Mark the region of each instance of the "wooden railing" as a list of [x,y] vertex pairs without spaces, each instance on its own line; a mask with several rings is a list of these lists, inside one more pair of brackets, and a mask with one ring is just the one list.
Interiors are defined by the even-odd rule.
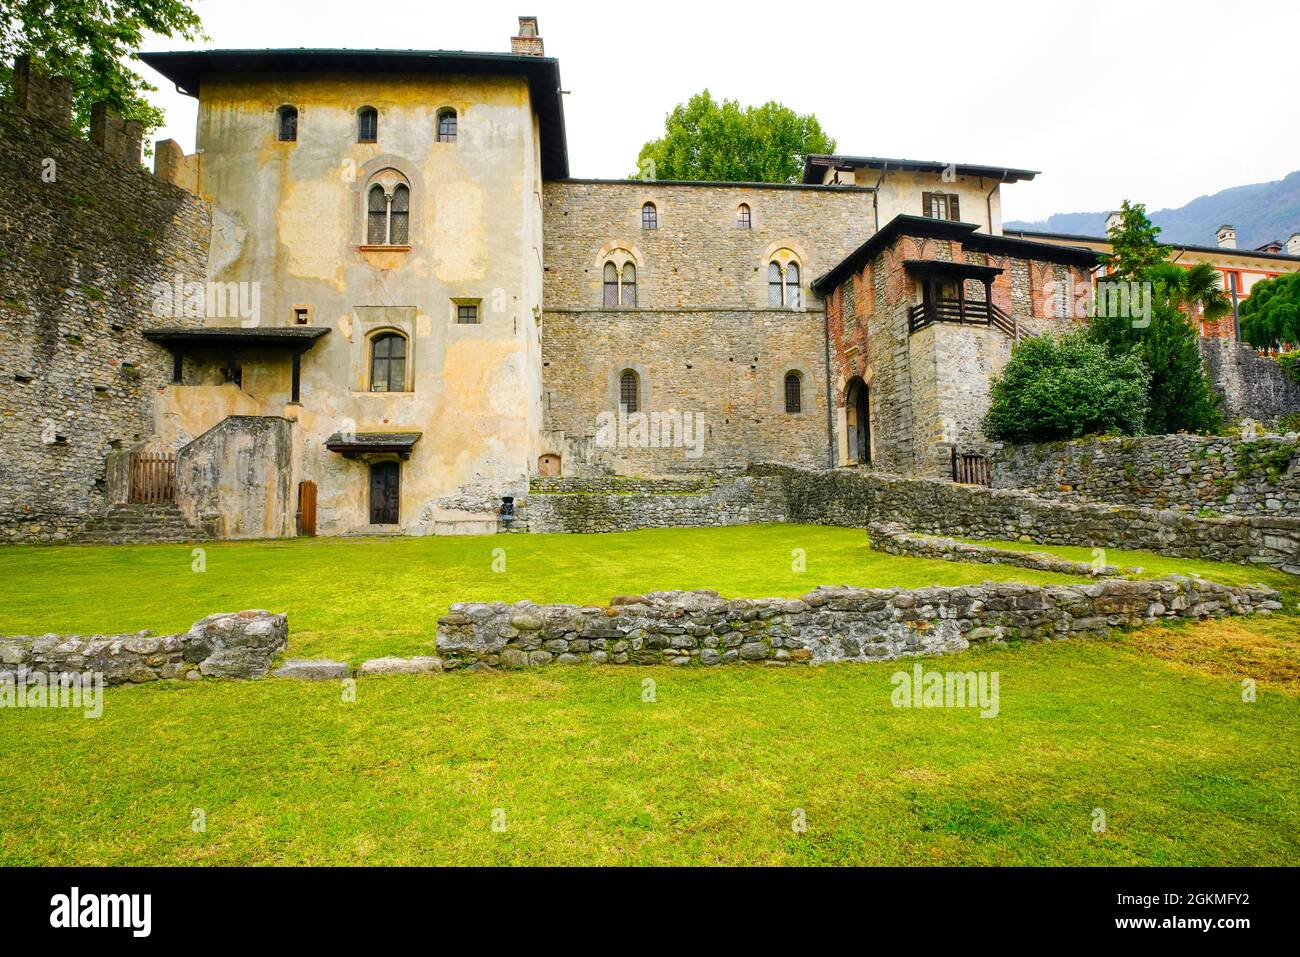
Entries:
[[993,303],[980,300],[939,299],[921,303],[909,309],[909,335],[937,322],[991,326],[1014,338],[1017,334],[1017,326],[1014,320]]
[[168,504],[176,502],[176,455],[172,453],[146,452],[132,452],[129,461],[129,503]]
[[955,483],[989,486],[991,482],[991,474],[990,461],[988,457],[980,454],[960,453],[954,448],[952,452],[952,478]]

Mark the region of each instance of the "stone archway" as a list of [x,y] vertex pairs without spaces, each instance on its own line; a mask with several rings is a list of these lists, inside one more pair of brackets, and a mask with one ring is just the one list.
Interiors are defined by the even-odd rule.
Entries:
[[869,387],[860,377],[855,377],[849,381],[845,396],[845,408],[848,445],[848,456],[846,464],[871,464],[870,410]]

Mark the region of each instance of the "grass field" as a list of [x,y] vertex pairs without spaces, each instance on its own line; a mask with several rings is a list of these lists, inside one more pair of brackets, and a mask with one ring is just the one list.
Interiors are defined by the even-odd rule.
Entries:
[[[359,680],[350,703],[335,682],[167,682],[109,689],[98,721],[67,711],[0,711],[0,864],[462,863],[1287,864],[1300,860],[1300,651],[1299,582],[1247,568],[1111,553],[1110,561],[1285,587],[1285,614],[1145,629],[1115,638],[989,648],[923,662],[928,668],[998,672],[1000,715],[982,719],[974,709],[897,709],[890,703],[895,663],[798,668],[671,669],[585,666],[519,673],[400,676]],[[363,656],[428,650],[434,617],[451,599],[474,598],[605,601],[614,593],[662,587],[714,587],[727,594],[795,595],[818,583],[943,584],[999,578],[1054,580],[1025,570],[893,558],[866,550],[864,533],[840,528],[760,527],[590,536],[259,543],[207,546],[207,572],[191,573],[189,548],[0,548],[0,632],[182,626],[210,611],[257,606],[289,611],[294,653]],[[491,572],[491,548],[506,547],[507,572]],[[1258,681],[1257,701],[1242,701],[1241,679]],[[791,571],[794,548],[806,550],[807,572]],[[1092,829],[1098,807],[1107,829]],[[207,829],[191,828],[199,810]]]
[[[892,556],[870,550],[864,531],[833,527],[777,525],[692,529],[663,529],[604,535],[538,535],[380,539],[304,539],[203,545],[205,571],[196,573],[190,545],[0,547],[0,634],[120,632],[149,629],[161,634],[185,629],[211,612],[261,608],[289,614],[291,655],[359,661],[371,656],[432,654],[436,620],[454,600],[520,600],[606,604],[613,595],[672,588],[712,588],[727,596],[795,597],[821,584],[912,587],[1008,580],[1036,583],[1070,580],[1066,577],[1008,566],[968,564]],[[1288,582],[1257,569],[1115,552],[1110,560],[1144,566],[1147,574],[1198,573],[1229,581]],[[804,571],[795,571],[796,548],[803,557]],[[493,572],[494,559],[504,559],[504,571]]]

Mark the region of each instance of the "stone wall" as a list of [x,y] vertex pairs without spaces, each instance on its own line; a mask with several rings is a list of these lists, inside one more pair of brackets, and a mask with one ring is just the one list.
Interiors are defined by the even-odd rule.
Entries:
[[[936,559],[948,561],[1011,565],[1041,571],[1085,577],[1115,577],[1122,572],[1118,566],[1102,562],[1088,563],[1069,560],[1049,553],[1025,551],[960,541],[952,538],[912,533],[899,523],[873,523],[868,527],[870,548],[890,554]],[[1140,573],[1142,568],[1126,570],[1133,573]]]
[[264,611],[213,614],[194,624],[186,633],[158,637],[147,631],[131,634],[81,636],[69,635],[14,636],[0,637],[0,681],[11,682],[17,673],[101,673],[105,684],[138,683],[161,679],[213,677],[252,679],[265,677],[275,656],[283,652],[287,643],[287,616]]
[[1296,438],[1266,437],[1251,441],[1221,436],[1168,435],[1133,438],[1112,438],[1004,447],[992,458],[993,487],[1028,489],[1059,499],[1233,514],[1300,517],[1300,442]]
[[[70,538],[105,508],[105,461],[111,450],[132,448],[152,432],[152,397],[171,377],[171,357],[140,336],[150,320],[154,282],[171,284],[175,274],[204,275],[209,227],[208,209],[191,195],[67,132],[67,124],[6,103],[0,106],[0,180],[5,184],[0,193],[0,541],[62,541]],[[57,96],[40,101],[45,114],[67,105],[67,100]],[[126,151],[118,136],[106,136],[105,147]]]
[[714,592],[656,592],[643,596],[618,596],[607,607],[490,603],[456,603],[437,623],[437,645],[445,669],[469,665],[514,668],[581,662],[624,664],[713,665],[732,663],[786,664],[884,660],[965,650],[975,643],[1013,639],[1058,639],[1173,619],[1199,619],[1280,609],[1277,593],[1264,588],[1233,587],[1180,577],[1142,581],[1113,580],[1077,585],[1035,586],[1006,583],[914,589],[873,589],[823,586],[797,599],[723,599]]
[[781,478],[727,474],[691,482],[612,479],[534,480],[533,488],[522,511],[530,533],[614,532],[656,527],[712,527],[727,525],[778,523],[785,521],[785,500]]
[[220,539],[274,538],[295,535],[295,516],[292,421],[276,416],[231,416],[181,449],[177,456],[177,503],[188,521],[204,530],[206,535]]
[[1300,414],[1300,384],[1289,379],[1275,360],[1261,355],[1248,345],[1227,339],[1202,337],[1199,342],[1210,380],[1223,401],[1222,409],[1230,422],[1249,418],[1274,427],[1283,416]]
[[[827,465],[828,432],[823,315],[811,310],[556,311],[546,313],[542,336],[544,411],[543,453],[559,454],[564,475],[665,475],[745,465],[755,461],[782,461],[813,467]],[[643,420],[620,416],[619,378],[628,369],[637,375]],[[799,376],[801,399],[799,412],[786,412],[784,386],[787,373]]]
[[1016,540],[1046,544],[1145,550],[1168,555],[1273,567],[1292,574],[1300,574],[1300,518],[1265,516],[1200,516],[1183,512],[1130,506],[1058,501],[1022,491],[953,484],[947,481],[903,478],[864,470],[815,471],[773,466],[754,469],[755,474],[785,476],[786,521],[867,528],[873,522],[896,522],[916,532],[975,539]]
[[[820,467],[829,463],[824,311],[808,285],[813,277],[834,265],[872,232],[871,192],[854,188],[669,184],[653,182],[560,181],[545,184],[544,259],[546,266],[542,346],[544,402],[544,454],[559,455],[564,476],[597,474],[662,475],[772,460]],[[648,446],[626,431],[627,441],[605,442],[600,429],[602,418],[618,415],[618,378],[627,369],[639,376],[641,410],[651,413],[689,413],[699,429],[698,455],[679,447]],[[636,306],[612,309],[603,306],[602,266],[611,256],[631,259],[637,270]],[[769,307],[767,268],[770,261],[792,259],[799,264],[802,294],[796,307]],[[786,412],[784,382],[790,372],[799,377],[801,402],[798,412]],[[643,230],[640,211],[647,201],[655,204],[659,228]],[[751,228],[738,227],[737,211],[742,203],[750,208]]]

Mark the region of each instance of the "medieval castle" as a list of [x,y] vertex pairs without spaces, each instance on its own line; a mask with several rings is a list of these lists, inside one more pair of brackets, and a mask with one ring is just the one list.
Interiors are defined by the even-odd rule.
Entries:
[[0,203],[4,265],[0,538],[55,541],[79,536],[115,506],[132,502],[172,507],[185,527],[216,537],[493,531],[540,476],[660,476],[775,462],[825,469],[858,464],[915,477],[946,477],[987,451],[979,426],[991,384],[1018,338],[1078,322],[1066,299],[1098,263],[1096,250],[1002,235],[1000,189],[1037,174],[1022,169],[850,156],[810,156],[801,185],[570,179],[558,62],[545,56],[534,18],[523,18],[509,53],[347,50],[231,50],[146,54],[141,59],[199,101],[197,152],[187,157],[172,140],[157,144],[153,177],[139,168],[140,129],[97,110],[88,144],[68,134],[69,85],[19,63],[13,103],[0,110],[6,192]]

